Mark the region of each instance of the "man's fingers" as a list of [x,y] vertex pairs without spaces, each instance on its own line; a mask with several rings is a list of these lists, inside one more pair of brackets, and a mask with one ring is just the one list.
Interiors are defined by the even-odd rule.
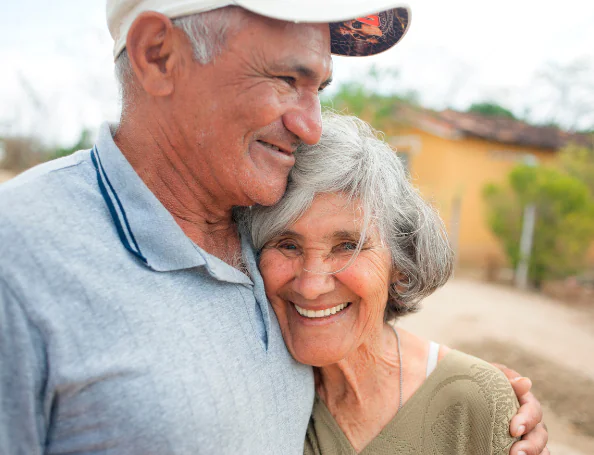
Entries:
[[510,380],[510,383],[520,402],[523,396],[527,394],[531,390],[532,384],[530,379],[526,377],[517,377]]
[[521,376],[518,372],[504,365],[496,363],[493,363],[493,365],[502,371],[509,381],[513,388],[516,395],[518,399],[528,392],[529,392],[532,386],[532,382],[529,378]]
[[493,363],[494,366],[502,371],[509,381],[513,388],[516,395],[519,399],[528,392],[529,392],[532,386],[532,382],[529,378],[521,376],[518,372],[502,364]]
[[521,405],[516,415],[511,419],[510,426],[510,434],[515,437],[521,436],[529,432],[537,426],[542,420],[543,415],[541,406],[532,393],[525,393],[519,401]]
[[534,430],[525,436],[522,440],[515,443],[510,450],[510,455],[551,455],[546,445],[548,440],[548,432],[543,424],[538,424]]
[[521,375],[516,371],[510,368],[509,368],[505,365],[497,363],[493,363],[491,364],[500,370],[501,370],[510,381],[515,378],[521,377]]
[[516,371],[502,364],[492,363],[495,367],[501,370],[508,379],[516,395],[521,406],[517,414],[513,418],[510,424],[510,434],[515,437],[521,436],[532,430],[542,419],[542,409],[540,404],[530,392],[532,385],[530,378],[523,377]]

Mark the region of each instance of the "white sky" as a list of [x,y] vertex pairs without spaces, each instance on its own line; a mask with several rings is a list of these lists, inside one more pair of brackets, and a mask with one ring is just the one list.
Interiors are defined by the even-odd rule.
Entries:
[[[473,102],[487,99],[496,100],[521,115],[529,106],[534,119],[550,117],[555,104],[552,93],[544,89],[536,76],[548,63],[567,65],[578,59],[594,62],[594,3],[582,0],[565,0],[561,2],[549,0],[500,0],[488,3],[475,0],[411,0],[413,19],[411,29],[401,44],[386,53],[370,58],[335,58],[335,83],[362,76],[371,64],[399,70],[395,91],[414,89],[420,93],[423,104],[436,108],[452,107],[463,109]],[[96,130],[101,121],[118,119],[118,101],[111,56],[111,40],[105,24],[105,0],[1,0],[0,8],[0,133],[34,133],[52,143],[74,142],[83,126]],[[589,72],[590,82],[594,96],[594,72]],[[562,115],[561,119],[571,123],[572,119]]]

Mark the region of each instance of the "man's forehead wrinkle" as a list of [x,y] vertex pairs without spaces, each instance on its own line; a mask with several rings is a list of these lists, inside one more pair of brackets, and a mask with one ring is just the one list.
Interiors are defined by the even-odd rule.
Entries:
[[245,58],[253,58],[259,72],[269,69],[273,71],[291,71],[300,75],[305,79],[309,79],[319,84],[324,85],[328,76],[332,71],[332,62],[330,50],[329,31],[327,40],[322,38],[319,30],[311,30],[319,24],[298,24],[265,18],[250,18],[253,22],[253,27],[247,24],[242,33],[253,34],[263,35],[262,46],[252,46],[246,50],[243,41],[240,36],[234,43],[239,54],[242,50]]
[[234,79],[239,83],[243,83],[249,80],[249,86],[254,86],[266,82],[265,78],[275,76],[280,67],[277,68],[278,64],[278,58],[273,55],[261,46],[251,46],[247,48],[235,49],[234,56],[244,70],[237,73]]

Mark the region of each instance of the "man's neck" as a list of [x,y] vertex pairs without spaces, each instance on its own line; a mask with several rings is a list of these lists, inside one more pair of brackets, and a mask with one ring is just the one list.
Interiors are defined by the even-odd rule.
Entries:
[[175,144],[167,140],[167,132],[160,130],[157,124],[155,128],[146,128],[140,129],[124,121],[119,127],[114,137],[114,141],[134,169],[149,189],[170,213],[187,236],[196,244],[209,253],[234,266],[241,256],[241,248],[237,227],[232,216],[232,205],[219,200],[201,184],[199,176],[193,174],[185,164],[176,160]]

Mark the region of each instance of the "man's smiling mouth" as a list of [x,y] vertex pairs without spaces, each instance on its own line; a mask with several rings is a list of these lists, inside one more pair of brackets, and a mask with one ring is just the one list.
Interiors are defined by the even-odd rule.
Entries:
[[271,149],[279,152],[286,153],[277,146],[261,140],[258,140],[259,143]]

